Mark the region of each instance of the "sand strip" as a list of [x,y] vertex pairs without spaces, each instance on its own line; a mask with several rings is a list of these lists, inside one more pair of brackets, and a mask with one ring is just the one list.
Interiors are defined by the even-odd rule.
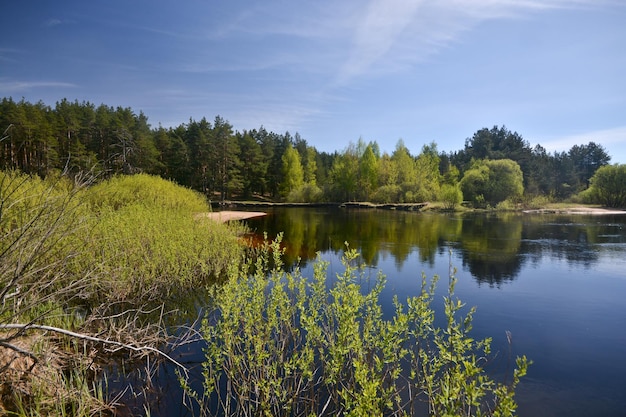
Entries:
[[243,220],[253,218],[266,216],[268,214],[264,212],[256,212],[234,211],[221,211],[219,212],[203,213],[198,216],[205,217],[219,222],[223,222]]

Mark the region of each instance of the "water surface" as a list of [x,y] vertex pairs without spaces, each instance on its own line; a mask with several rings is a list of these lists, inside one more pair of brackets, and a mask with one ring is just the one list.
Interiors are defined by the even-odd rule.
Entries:
[[[404,298],[418,291],[422,272],[442,277],[438,291],[444,296],[450,264],[456,267],[458,282],[456,294],[469,305],[477,307],[474,324],[474,337],[494,337],[493,348],[497,355],[488,368],[493,375],[505,373],[511,364],[510,355],[527,355],[535,362],[518,388],[519,416],[626,416],[626,231],[626,216],[602,216],[523,214],[435,214],[373,210],[278,208],[269,210],[268,216],[247,222],[253,230],[273,236],[280,231],[284,232],[287,263],[299,262],[306,273],[317,252],[331,263],[330,272],[341,271],[340,258],[347,242],[362,253],[363,260],[371,267],[373,281],[379,268],[388,277],[383,302],[388,304],[395,293]],[[506,330],[512,333],[512,346],[507,343]]]

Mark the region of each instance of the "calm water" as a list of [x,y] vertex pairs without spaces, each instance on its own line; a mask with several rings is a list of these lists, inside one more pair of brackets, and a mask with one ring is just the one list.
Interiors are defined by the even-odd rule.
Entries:
[[[323,259],[330,261],[329,272],[342,272],[340,260],[346,242],[361,252],[363,259],[370,267],[372,283],[379,269],[388,277],[382,301],[392,311],[390,301],[395,293],[404,298],[419,291],[422,271],[431,277],[435,274],[441,276],[438,291],[443,297],[447,289],[447,278],[450,264],[457,268],[457,296],[469,306],[477,306],[474,323],[474,338],[493,336],[492,351],[498,353],[487,370],[496,377],[510,370],[510,355],[526,355],[535,362],[517,389],[518,415],[523,417],[560,416],[626,416],[626,245],[626,216],[579,216],[507,214],[451,215],[369,210],[283,208],[269,210],[267,217],[248,221],[248,225],[259,234],[266,232],[272,237],[283,231],[287,263],[295,263],[298,259],[305,275],[312,276],[311,263],[319,251]],[[181,404],[182,395],[172,370],[166,367],[153,377],[161,393],[159,403],[152,406],[152,415],[190,415]],[[191,366],[202,359],[201,347],[188,346],[176,359]],[[512,333],[512,347],[507,343],[506,330]],[[433,306],[441,317],[440,303]]]
[[330,271],[341,271],[340,257],[346,242],[361,252],[364,260],[371,266],[372,283],[379,269],[387,275],[386,302],[395,294],[405,297],[418,291],[421,273],[441,276],[439,291],[444,295],[450,262],[457,270],[457,295],[469,305],[478,306],[473,328],[475,337],[494,336],[493,349],[499,353],[488,369],[496,375],[505,372],[510,363],[506,331],[512,332],[512,355],[525,354],[535,362],[518,389],[519,416],[626,416],[626,249],[626,216],[580,216],[509,214],[447,215],[368,210],[313,209],[270,209],[268,216],[248,223],[253,230],[273,236],[279,231],[284,231],[288,262],[295,262],[299,257],[306,274],[318,251],[331,263]]

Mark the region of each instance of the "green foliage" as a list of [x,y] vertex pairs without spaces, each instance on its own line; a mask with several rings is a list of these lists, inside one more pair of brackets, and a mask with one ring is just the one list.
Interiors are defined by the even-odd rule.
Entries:
[[[0,173],[0,251],[5,269],[0,270],[1,279],[8,293],[18,285],[15,281],[18,277],[21,284],[44,281],[46,285],[41,287],[46,297],[52,297],[61,287],[74,290],[61,292],[67,297],[80,292],[81,299],[92,302],[157,299],[165,296],[175,289],[188,290],[224,273],[230,263],[237,263],[243,252],[232,229],[203,217],[200,213],[209,211],[209,206],[200,194],[160,178],[143,174],[115,177],[90,188],[79,187],[67,179],[50,176],[45,180],[9,171]],[[35,298],[45,296],[37,291]]]
[[188,214],[193,214],[210,211],[210,207],[204,197],[198,193],[180,186],[170,181],[158,177],[145,174],[138,174],[130,176],[124,175],[117,176],[97,184],[89,189],[87,195],[88,202],[95,211],[110,209],[118,210],[127,206],[138,204],[151,208],[184,212]]
[[100,292],[120,301],[141,301],[152,300],[163,301],[172,293],[191,291],[195,288],[204,286],[212,279],[225,272],[230,263],[238,263],[241,253],[235,236],[227,227],[201,217],[195,218],[188,213],[150,207],[140,204],[131,204],[117,210],[102,211],[98,222],[90,234],[83,239],[84,249],[83,255],[76,259],[77,273],[95,261],[99,278]]
[[359,184],[365,200],[369,199],[372,191],[376,189],[378,184],[378,160],[375,155],[372,146],[368,145],[360,159],[359,164]]
[[440,190],[439,197],[439,201],[443,202],[445,210],[454,210],[458,205],[462,203],[463,199],[463,194],[459,186],[457,185],[443,184]]
[[402,190],[400,186],[396,185],[386,185],[378,188],[374,193],[371,198],[372,201],[378,203],[390,203],[397,202],[401,201]]
[[603,166],[598,169],[590,180],[590,189],[584,194],[592,203],[596,203],[604,205],[608,207],[626,207],[626,164],[611,165]]
[[301,187],[304,183],[304,173],[299,153],[292,147],[290,145],[285,151],[282,157],[282,164],[283,182],[281,185],[281,192],[284,197],[286,197],[293,191]]
[[525,357],[518,359],[513,381],[510,385],[498,383],[486,375],[483,365],[490,354],[490,339],[476,341],[469,336],[474,309],[462,316],[463,303],[453,297],[455,279],[451,277],[449,296],[444,298],[446,326],[435,329],[435,314],[432,308],[436,278],[429,284],[423,275],[420,295],[408,298],[404,303],[396,298],[394,316],[388,320],[384,318],[379,298],[386,280],[380,273],[371,290],[366,291],[359,285],[366,271],[358,264],[359,253],[348,249],[343,256],[344,273],[338,273],[332,286],[327,286],[327,262],[317,259],[312,279],[303,278],[299,269],[289,273],[282,268],[280,238],[262,247],[253,269],[231,270],[230,280],[214,289],[215,311],[208,312],[203,321],[201,331],[206,341],[202,390],[196,391],[181,377],[181,382],[186,391],[197,403],[202,415],[261,415],[284,416],[339,415],[355,416],[392,414],[411,415],[419,412],[419,404],[427,403],[429,414],[435,416],[513,416],[515,411],[514,389],[530,363]]
[[286,199],[287,202],[298,202],[313,203],[322,201],[323,197],[323,191],[318,187],[314,184],[308,183],[301,186],[301,187],[290,192]]
[[95,262],[102,292],[120,300],[126,300],[164,297],[175,290],[189,291],[194,287],[225,272],[227,265],[240,259],[241,251],[234,233],[227,226],[218,224],[203,217],[201,213],[210,211],[208,204],[201,194],[157,177],[141,174],[130,176],[118,176],[90,188],[86,193],[87,200],[97,216],[97,221],[88,235],[80,236],[83,253],[74,262],[77,274]]
[[460,183],[461,188],[463,195],[477,206],[482,207],[486,204],[493,206],[507,199],[520,199],[523,193],[523,174],[518,164],[512,160],[505,159],[501,160],[484,160],[474,161],[471,169],[466,171]]
[[[359,139],[357,144],[350,143],[344,152],[320,153],[297,134],[267,132],[264,128],[238,132],[222,117],[216,116],[212,123],[204,117],[198,121],[192,119],[176,127],[151,129],[146,116],[131,109],[62,99],[51,108],[42,102],[32,103],[5,98],[0,101],[0,169],[15,169],[44,177],[60,170],[78,176],[87,171],[104,178],[120,174],[145,173],[159,175],[214,198],[248,198],[256,194],[274,198],[285,197],[296,188],[280,189],[290,180],[283,171],[282,157],[289,146],[294,147],[300,155],[304,182],[317,185],[325,191],[324,199],[330,201],[367,200],[381,187],[397,185],[403,190],[392,202],[413,201],[431,201],[437,197],[441,183],[454,184],[456,178],[472,168],[472,160],[492,160],[509,159],[517,163],[523,173],[523,188],[533,195],[543,194],[563,199],[585,189],[596,170],[610,161],[610,157],[601,145],[591,142],[585,145],[575,145],[567,152],[549,154],[539,145],[531,149],[529,143],[519,134],[504,127],[482,128],[466,141],[464,149],[450,154],[439,153],[434,142],[424,145],[419,155],[414,156],[401,140],[391,156],[381,152],[377,143]],[[489,205],[495,206],[498,202],[490,201],[489,193],[482,193]],[[380,194],[391,196],[383,190]]]
[[[141,308],[164,305],[173,293],[202,289],[228,268],[238,265],[243,253],[233,229],[196,214],[209,208],[201,195],[160,178],[141,175],[114,178],[90,189],[64,177],[49,175],[45,180],[13,171],[0,171],[0,326],[27,326],[16,330],[3,329],[0,339],[6,360],[0,373],[0,391],[11,394],[0,398],[0,405],[8,405],[19,415],[92,415],[104,410],[103,387],[92,383],[94,358],[90,343],[69,343],[67,339],[46,334],[30,338],[36,331],[28,326],[48,325],[89,334],[98,333],[98,337],[135,341],[138,347],[164,339],[163,316],[158,315],[156,325]],[[10,363],[25,363],[23,369]],[[62,347],[64,356],[55,355]],[[176,302],[177,310],[185,307]],[[75,356],[77,361],[68,363]]]
[[[52,294],[57,290],[72,286],[71,279],[67,276],[66,261],[71,260],[80,249],[72,237],[83,232],[89,220],[89,216],[79,197],[81,190],[72,181],[56,176],[49,176],[46,180],[12,171],[0,171],[0,294],[3,301],[3,306],[0,310],[17,314],[4,304],[10,298],[26,309]],[[73,291],[63,292],[63,297],[72,297]],[[44,281],[47,285],[36,285]]]
[[353,201],[359,197],[359,159],[354,146],[349,146],[343,153],[334,159],[330,172],[331,189],[330,196],[331,200],[338,201]]

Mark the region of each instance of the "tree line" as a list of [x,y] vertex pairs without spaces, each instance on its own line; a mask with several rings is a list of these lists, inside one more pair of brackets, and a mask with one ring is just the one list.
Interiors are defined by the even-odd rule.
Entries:
[[343,201],[404,202],[443,201],[455,206],[462,198],[478,205],[495,205],[504,200],[545,196],[554,200],[566,199],[587,189],[598,168],[609,165],[610,157],[602,146],[593,142],[572,146],[569,151],[548,153],[540,144],[533,147],[519,134],[504,127],[482,128],[466,139],[464,148],[454,152],[440,152],[435,142],[424,144],[419,153],[410,150],[400,138],[392,153],[382,152],[377,142],[360,139],[333,153],[320,152],[298,134],[270,132],[263,127],[239,131],[223,118],[190,120],[175,127],[151,127],[146,116],[131,109],[62,99],[52,107],[41,102],[33,103],[5,98],[0,103],[0,164],[0,169],[15,169],[44,177],[52,172],[63,171],[73,173],[91,171],[105,178],[118,174],[145,173],[154,174],[202,192],[213,199],[250,198],[254,196],[292,201]]

